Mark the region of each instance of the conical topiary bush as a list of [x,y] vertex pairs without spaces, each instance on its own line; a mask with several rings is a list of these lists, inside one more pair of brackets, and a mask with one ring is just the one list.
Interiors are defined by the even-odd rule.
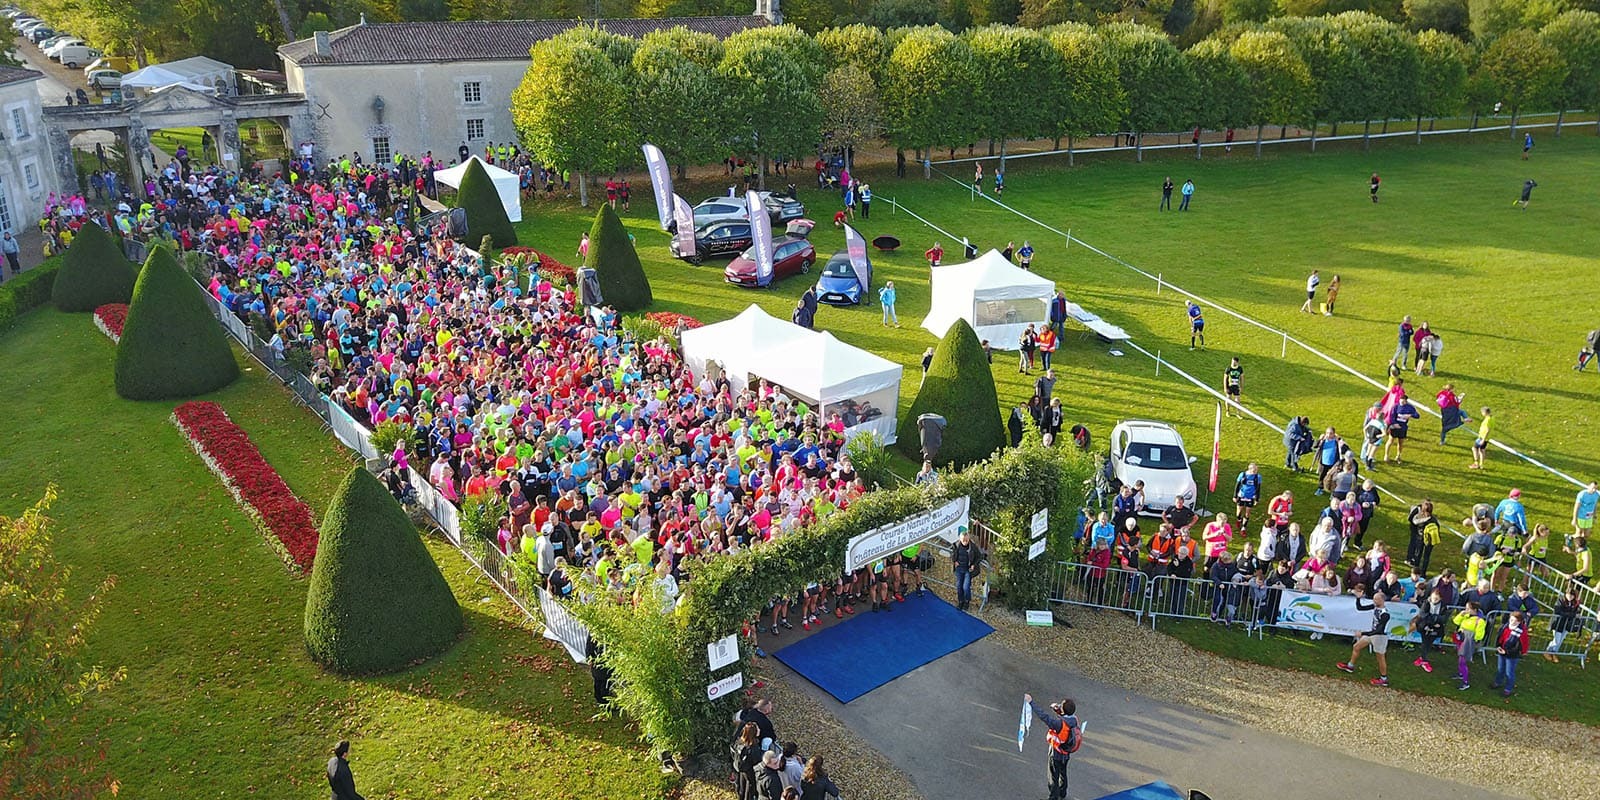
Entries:
[[590,248],[584,265],[595,269],[604,302],[622,311],[637,311],[649,307],[653,301],[651,288],[632,241],[623,225],[609,204],[601,204],[590,232]]
[[901,420],[898,438],[900,448],[914,455],[921,451],[916,418],[925,413],[939,414],[947,420],[942,443],[936,457],[937,463],[963,465],[985,458],[1004,444],[1004,428],[1000,416],[997,393],[991,370],[975,332],[965,320],[957,320],[948,330],[937,346],[927,374],[906,416]]
[[306,601],[303,633],[310,657],[333,671],[349,674],[391,672],[449,649],[463,629],[463,615],[450,588],[403,509],[377,478],[358,465],[344,479],[324,517]]
[[188,397],[213,391],[234,381],[239,375],[238,364],[221,326],[208,309],[200,287],[179,266],[171,251],[165,245],[153,247],[134,288],[115,362],[115,383],[118,394],[127,399],[146,400]]
[[116,239],[99,225],[86,222],[77,234],[63,257],[53,285],[52,300],[58,309],[69,312],[88,312],[108,303],[128,303],[132,295],[139,271],[124,256]]
[[492,236],[495,247],[502,248],[517,245],[517,237],[494,183],[479,159],[471,158],[458,188],[457,206],[466,211],[468,233],[464,241],[470,246],[477,246],[484,235]]

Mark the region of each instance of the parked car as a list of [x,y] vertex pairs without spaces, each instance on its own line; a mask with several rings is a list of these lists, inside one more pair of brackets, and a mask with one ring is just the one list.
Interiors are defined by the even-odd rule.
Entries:
[[1159,513],[1172,506],[1176,497],[1183,497],[1186,505],[1193,507],[1197,490],[1190,467],[1196,460],[1186,454],[1182,438],[1174,428],[1166,423],[1144,420],[1120,421],[1112,432],[1110,458],[1114,485],[1130,485],[1142,480],[1145,486],[1145,504],[1148,512]]
[[870,285],[872,269],[869,261],[866,273],[867,286],[862,285],[851,263],[847,250],[840,250],[830,257],[821,272],[816,287],[819,302],[834,305],[852,305],[862,303]]
[[97,69],[88,73],[86,77],[88,85],[92,88],[100,90],[108,90],[120,87],[122,77],[122,73],[112,69]]
[[[696,227],[700,228],[710,223],[727,219],[747,219],[746,202],[744,196],[730,197],[710,197],[694,207],[693,212]],[[803,204],[796,200],[769,192],[757,193],[762,199],[772,221],[776,224],[784,223],[803,217],[805,212]]]
[[19,33],[24,33],[32,27],[45,24],[43,21],[36,18],[23,16],[14,20],[12,25],[13,29]]
[[81,44],[68,46],[58,49],[56,57],[65,67],[75,68],[98,59],[102,54],[100,50]]
[[32,28],[24,34],[25,38],[36,44],[41,41],[55,35],[56,31],[47,25],[40,25]]
[[40,50],[50,57],[55,48],[62,45],[72,43],[84,43],[82,39],[72,34],[58,34],[39,43]]
[[695,235],[695,253],[688,255],[682,255],[675,236],[669,249],[674,257],[683,258],[692,264],[699,265],[708,257],[736,255],[749,247],[753,242],[751,227],[748,221],[743,219],[731,219],[712,223],[697,229]]
[[[800,236],[787,235],[774,242],[774,258],[773,281],[808,272],[816,261],[816,253],[808,239]],[[728,283],[749,287],[758,287],[754,247],[746,249],[725,268],[725,279]]]

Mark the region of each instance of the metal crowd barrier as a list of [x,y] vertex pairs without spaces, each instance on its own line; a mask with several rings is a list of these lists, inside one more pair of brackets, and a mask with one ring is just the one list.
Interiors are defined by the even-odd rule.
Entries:
[[1139,571],[1117,567],[1098,568],[1085,563],[1061,561],[1052,566],[1048,586],[1048,598],[1051,603],[1109,609],[1132,613],[1140,620],[1148,611],[1148,577]]
[[[1600,638],[1600,621],[1591,615],[1579,614],[1573,622],[1574,630],[1568,631],[1558,648],[1554,644],[1556,616],[1551,613],[1541,613],[1534,616],[1529,623],[1529,648],[1526,657],[1551,655],[1560,658],[1577,658],[1581,668],[1586,668],[1586,662]],[[1509,623],[1511,612],[1500,610],[1486,616],[1490,630],[1494,636]],[[1490,640],[1484,650],[1494,650],[1494,642]]]
[[1267,625],[1275,625],[1277,621],[1261,622],[1258,618],[1258,609],[1251,599],[1248,585],[1244,583],[1231,583],[1218,586],[1208,579],[1188,578],[1163,575],[1152,579],[1146,610],[1153,631],[1160,617],[1214,621],[1222,622],[1228,625],[1239,624],[1245,625],[1247,631],[1261,637]]

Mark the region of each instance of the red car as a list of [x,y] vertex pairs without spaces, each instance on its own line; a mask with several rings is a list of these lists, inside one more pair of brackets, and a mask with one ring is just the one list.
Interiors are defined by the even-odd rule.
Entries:
[[[808,272],[816,259],[814,248],[807,238],[790,235],[774,241],[774,261],[773,280]],[[727,282],[746,287],[758,287],[754,248],[747,249],[729,263],[725,270],[725,278]]]

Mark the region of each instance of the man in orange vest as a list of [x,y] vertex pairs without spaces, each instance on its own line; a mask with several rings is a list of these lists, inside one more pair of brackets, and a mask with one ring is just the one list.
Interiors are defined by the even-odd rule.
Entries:
[[1047,708],[1033,701],[1031,694],[1025,694],[1024,699],[1033,712],[1046,726],[1050,751],[1049,774],[1049,800],[1066,800],[1068,782],[1066,771],[1071,756],[1081,745],[1082,727],[1075,715],[1075,701],[1069,697]]

